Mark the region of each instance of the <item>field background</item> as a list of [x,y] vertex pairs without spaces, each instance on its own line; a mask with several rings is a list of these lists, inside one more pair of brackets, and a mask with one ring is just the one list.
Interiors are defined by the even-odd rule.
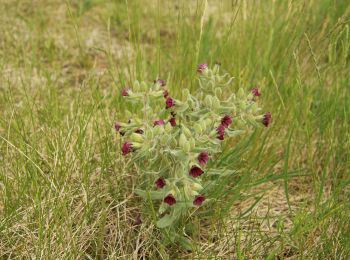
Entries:
[[[305,259],[350,259],[350,187],[350,131],[350,72],[350,2],[345,0],[196,1],[192,0],[162,1],[127,0],[123,1],[90,0],[74,1],[47,0],[0,0],[0,258],[71,259],[81,258],[94,259],[209,259],[278,258]],[[260,87],[262,94],[260,105],[272,113],[273,122],[270,128],[259,130],[250,137],[247,152],[228,157],[236,168],[244,169],[239,185],[245,189],[235,189],[238,196],[226,203],[224,213],[204,224],[198,221],[199,232],[193,239],[196,246],[192,253],[163,244],[151,220],[143,215],[143,225],[134,227],[133,220],[144,204],[131,193],[137,182],[137,174],[128,169],[120,153],[120,142],[113,129],[115,119],[123,119],[125,106],[120,97],[120,88],[136,79],[151,81],[158,76],[167,80],[169,89],[179,99],[183,87],[196,91],[196,64],[221,62],[221,68],[236,77],[231,89]],[[230,150],[247,144],[247,140],[234,140],[225,152],[230,154]]]

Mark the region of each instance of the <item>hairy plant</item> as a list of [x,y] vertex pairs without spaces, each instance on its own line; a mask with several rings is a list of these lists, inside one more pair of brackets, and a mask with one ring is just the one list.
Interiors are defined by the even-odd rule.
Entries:
[[[115,129],[124,139],[121,149],[123,156],[130,156],[129,164],[134,164],[140,174],[139,182],[140,188],[134,191],[145,200],[158,201],[152,204],[158,211],[155,215],[157,220],[156,224],[158,228],[165,229],[169,237],[173,240],[179,236],[176,227],[179,220],[187,217],[200,207],[206,204],[215,203],[210,196],[211,187],[215,187],[221,178],[236,173],[222,168],[209,167],[218,157],[222,151],[223,142],[228,138],[236,137],[246,133],[261,125],[269,126],[271,119],[271,113],[262,114],[256,101],[260,95],[259,89],[255,88],[249,93],[245,93],[241,87],[237,93],[232,93],[228,95],[233,78],[227,74],[221,75],[217,64],[210,70],[206,64],[200,64],[197,69],[199,76],[199,89],[195,95],[190,93],[188,89],[182,89],[182,100],[170,96],[164,81],[159,79],[152,84],[135,81],[132,88],[123,88],[122,93],[126,100],[133,103],[136,111],[142,111],[142,113],[130,114],[130,119],[128,123],[115,123]],[[186,238],[181,237],[181,242]]]

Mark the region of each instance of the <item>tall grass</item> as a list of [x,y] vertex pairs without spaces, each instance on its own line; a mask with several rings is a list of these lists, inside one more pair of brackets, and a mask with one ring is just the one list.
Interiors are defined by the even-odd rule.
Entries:
[[[287,1],[121,1],[86,0],[82,1],[0,1],[0,172],[0,257],[5,258],[113,258],[125,259],[228,258],[301,258],[346,259],[350,256],[349,200],[350,190],[349,93],[350,2],[333,0]],[[240,172],[229,181],[229,190],[217,189],[218,207],[211,209],[214,219],[197,222],[198,230],[191,236],[197,246],[193,252],[182,252],[175,246],[165,245],[154,227],[151,216],[143,215],[143,226],[133,226],[134,218],[146,205],[131,192],[138,182],[137,173],[127,170],[119,149],[119,140],[113,131],[114,120],[125,118],[125,106],[120,97],[120,89],[134,79],[152,80],[158,77],[167,79],[169,88],[178,99],[184,87],[196,92],[196,64],[205,61],[212,64],[220,61],[222,69],[235,76],[233,90],[259,85],[263,93],[262,106],[273,114],[273,125],[266,131],[258,131],[244,139],[230,142],[218,163]],[[222,199],[226,192],[231,192],[232,196]],[[249,147],[243,154],[240,147]]]

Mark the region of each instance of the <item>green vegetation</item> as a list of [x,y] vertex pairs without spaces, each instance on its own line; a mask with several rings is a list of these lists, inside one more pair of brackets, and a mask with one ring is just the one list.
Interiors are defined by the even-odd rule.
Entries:
[[[350,94],[350,2],[337,0],[201,1],[145,1],[141,0],[109,1],[100,0],[62,1],[0,0],[0,142],[0,258],[18,258],[69,259],[73,258],[164,259],[257,258],[346,259],[350,257],[350,173]],[[226,146],[219,163],[240,171],[231,180],[231,196],[219,202],[217,208],[210,208],[214,218],[197,220],[190,238],[195,246],[193,252],[186,252],[176,245],[166,244],[161,238],[145,202],[132,192],[138,183],[138,172],[126,168],[126,161],[120,151],[120,139],[113,129],[115,120],[123,120],[125,105],[120,94],[121,89],[136,79],[150,82],[159,77],[165,79],[173,96],[180,99],[183,87],[196,92],[196,65],[221,62],[221,69],[235,76],[232,92],[243,86],[246,91],[258,85],[262,93],[261,106],[272,113],[273,120],[269,129],[259,129],[245,139],[237,138]],[[135,216],[141,212],[143,225],[134,226]]]

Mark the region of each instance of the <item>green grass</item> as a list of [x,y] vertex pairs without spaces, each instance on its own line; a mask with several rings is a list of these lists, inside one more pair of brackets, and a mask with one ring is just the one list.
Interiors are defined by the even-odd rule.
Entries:
[[[0,258],[18,258],[69,259],[73,258],[148,259],[234,259],[255,258],[348,259],[350,255],[349,197],[350,193],[350,115],[350,31],[350,2],[337,0],[281,1],[140,1],[106,1],[102,0],[62,1],[0,0],[0,168]],[[136,79],[151,81],[158,76],[167,79],[170,90],[179,99],[183,87],[196,91],[196,64],[203,62],[213,64],[218,61],[223,69],[236,77],[231,90],[259,85],[262,91],[261,105],[274,116],[271,128],[257,131],[243,140],[235,140],[226,147],[220,163],[241,171],[231,182],[228,188],[232,194],[226,201],[219,201],[214,216],[201,222],[197,220],[192,238],[196,246],[193,252],[185,252],[175,245],[164,245],[150,216],[144,214],[141,228],[132,225],[135,215],[146,205],[131,192],[138,182],[138,174],[128,168],[120,153],[120,141],[112,129],[115,119],[125,119],[125,104],[120,97],[120,88]],[[243,154],[240,147],[248,147]]]

